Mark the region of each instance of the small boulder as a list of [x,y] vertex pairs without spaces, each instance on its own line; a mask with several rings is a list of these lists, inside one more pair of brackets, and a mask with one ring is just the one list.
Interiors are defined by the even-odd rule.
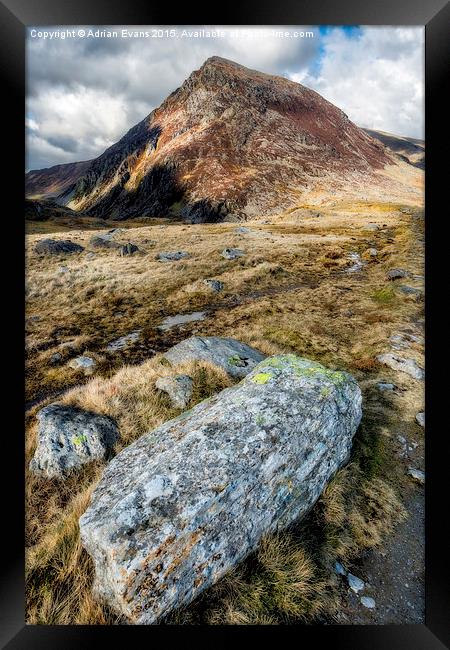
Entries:
[[213,291],[217,293],[217,292],[221,292],[224,288],[224,283],[221,281],[213,279],[206,279],[202,282],[207,286]]
[[36,243],[34,249],[36,253],[41,254],[61,254],[82,252],[85,249],[80,245],[75,243],[69,240],[63,240],[43,239]]
[[374,609],[376,605],[375,601],[372,597],[363,596],[360,600],[361,604],[365,607],[369,609]]
[[162,252],[158,254],[156,259],[159,261],[164,262],[177,261],[181,259],[185,259],[190,257],[189,253],[182,251],[178,251],[174,252]]
[[193,392],[193,383],[192,378],[187,375],[177,375],[172,377],[161,377],[156,382],[156,388],[161,391],[167,393],[174,407],[184,409],[188,404]]
[[229,260],[233,260],[242,256],[245,255],[244,251],[234,248],[227,248],[223,250],[221,254],[225,259]]
[[68,365],[73,369],[78,370],[83,370],[86,375],[92,374],[96,365],[96,363],[92,358],[84,356],[80,356],[71,360]]
[[411,359],[406,359],[392,353],[387,353],[377,356],[377,360],[381,363],[386,365],[395,370],[403,372],[418,380],[423,380],[425,375],[424,369],[419,366],[415,360]]
[[357,593],[363,589],[364,589],[365,585],[364,581],[350,573],[347,574],[347,579],[350,589],[356,593]]
[[124,349],[136,343],[140,339],[142,330],[140,329],[134,331],[115,340],[109,343],[105,349],[109,352],[116,352]]
[[334,569],[337,575],[347,576],[347,572],[344,567],[340,562],[336,561],[334,565]]
[[242,226],[238,227],[237,227],[234,232],[237,234],[247,234],[251,232],[249,228]]
[[129,242],[128,243],[121,246],[120,245],[119,251],[119,255],[122,256],[128,256],[132,255],[140,249],[136,245]]
[[366,224],[363,226],[363,230],[370,231],[377,231],[381,228],[380,227],[377,223],[372,223],[374,222]]
[[49,478],[55,477],[60,478],[64,477],[72,470],[92,461],[105,459],[109,454],[119,434],[118,430],[114,422],[109,418],[77,408],[54,403],[40,410],[37,417],[39,423],[38,436],[38,445],[29,469],[34,473]]
[[425,485],[425,473],[422,471],[418,469],[411,467],[409,467],[407,472],[410,477],[414,480],[421,485]]
[[391,281],[403,278],[408,277],[408,272],[403,269],[401,269],[395,268],[388,271],[386,275],[386,278]]
[[416,416],[416,421],[420,426],[424,428],[425,426],[425,412],[418,412]]
[[93,236],[89,241],[89,246],[99,249],[103,248],[110,249],[118,248],[121,246],[117,242],[111,241],[113,240],[104,236]]
[[258,363],[264,359],[265,355],[245,344],[231,338],[213,337],[200,337],[194,336],[183,341],[169,349],[163,356],[173,365],[188,361],[207,361],[225,370],[230,376],[240,378],[246,376]]
[[379,382],[377,385],[377,387],[380,391],[385,392],[385,391],[392,392],[396,387],[395,385],[391,383]]

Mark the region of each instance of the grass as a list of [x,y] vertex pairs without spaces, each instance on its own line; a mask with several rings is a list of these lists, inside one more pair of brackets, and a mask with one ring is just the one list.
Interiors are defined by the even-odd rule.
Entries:
[[[134,224],[133,230],[120,234],[119,241],[134,241],[141,252],[126,259],[109,250],[99,251],[92,260],[84,254],[55,258],[40,258],[33,253],[33,245],[43,234],[30,234],[27,238],[27,398],[42,400],[27,413],[26,461],[28,465],[36,446],[36,412],[59,390],[73,387],[59,399],[115,418],[120,430],[116,453],[146,432],[180,413],[155,386],[157,378],[174,372],[159,353],[191,334],[232,336],[269,354],[294,353],[315,360],[334,370],[348,370],[357,378],[364,396],[364,418],[355,441],[351,463],[335,475],[308,517],[295,528],[264,539],[254,554],[184,610],[173,613],[166,623],[249,624],[332,621],[340,600],[339,585],[331,566],[337,558],[351,567],[364,549],[379,547],[405,514],[400,495],[408,492],[402,462],[395,455],[395,431],[406,432],[409,439],[421,442],[413,417],[422,406],[422,391],[409,376],[395,376],[375,358],[386,349],[389,336],[411,321],[422,317],[423,306],[385,286],[386,271],[399,266],[421,275],[424,267],[416,245],[420,220],[412,221],[393,205],[356,206],[354,217],[345,208],[325,211],[320,220],[307,217],[291,221],[289,215],[273,218],[273,224],[249,223],[252,234],[236,235],[234,224],[194,225]],[[42,624],[107,624],[121,621],[92,595],[93,569],[89,558],[79,543],[77,522],[103,469],[98,461],[64,481],[39,479],[27,473],[27,622]],[[206,363],[189,363],[175,369],[193,378],[193,394],[187,409],[232,383],[223,371]],[[162,333],[156,327],[166,316],[200,309],[208,310],[207,320]],[[361,275],[345,273],[350,251],[362,253],[373,244],[379,252],[379,262],[367,265]],[[142,329],[142,338],[128,349],[111,356],[104,350],[107,343],[136,329]],[[68,360],[82,353],[98,362],[92,378],[68,367]],[[191,258],[165,265],[154,260],[158,251],[187,250]],[[401,390],[395,396],[382,396],[373,388],[377,381],[394,379]],[[233,262],[222,259],[219,252],[227,247],[243,248],[247,255]],[[224,281],[224,290],[216,295],[202,283],[206,277]],[[86,246],[94,231],[72,230],[70,238]],[[387,225],[381,231],[367,232],[362,226],[374,220]],[[50,362],[56,351],[62,355],[57,365]],[[69,268],[69,273],[59,273],[61,264]],[[67,231],[52,236],[68,238]]]

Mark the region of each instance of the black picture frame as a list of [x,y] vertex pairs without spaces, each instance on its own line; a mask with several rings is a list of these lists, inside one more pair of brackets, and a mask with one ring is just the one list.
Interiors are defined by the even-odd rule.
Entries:
[[[330,643],[335,648],[366,650],[404,648],[411,650],[438,650],[450,646],[449,605],[448,535],[446,531],[448,482],[445,466],[449,462],[442,445],[448,434],[439,424],[439,407],[445,406],[445,395],[439,396],[439,382],[432,380],[443,352],[439,350],[437,327],[430,314],[437,290],[434,284],[436,259],[445,259],[445,250],[439,248],[440,237],[432,227],[447,215],[439,211],[448,185],[444,154],[447,116],[444,95],[449,52],[450,7],[442,0],[378,0],[350,0],[338,3],[334,0],[304,0],[277,2],[262,0],[233,5],[228,3],[207,12],[188,3],[178,8],[146,3],[141,0],[39,0],[5,0],[0,2],[1,64],[4,115],[3,119],[2,158],[5,164],[3,198],[7,192],[13,214],[4,222],[9,232],[8,246],[15,266],[4,269],[5,300],[10,307],[8,314],[8,346],[15,356],[8,368],[8,393],[6,401],[13,423],[3,429],[5,454],[2,473],[3,489],[3,541],[7,543],[2,555],[0,591],[0,647],[11,649],[84,648],[111,642],[120,644],[155,640],[161,633],[175,642],[190,643],[194,634],[227,642],[242,635],[254,643],[262,629],[242,627],[200,627],[118,626],[113,628],[98,626],[31,626],[24,623],[24,557],[23,530],[24,512],[23,457],[23,367],[22,363],[24,310],[23,301],[24,272],[23,173],[25,70],[25,29],[27,25],[148,24],[295,25],[424,25],[426,37],[426,359],[427,366],[426,397],[427,427],[426,458],[426,621],[424,625],[374,626],[296,626],[263,628],[264,640],[270,643],[269,635],[292,633],[294,645]],[[7,464],[12,473],[4,471]]]

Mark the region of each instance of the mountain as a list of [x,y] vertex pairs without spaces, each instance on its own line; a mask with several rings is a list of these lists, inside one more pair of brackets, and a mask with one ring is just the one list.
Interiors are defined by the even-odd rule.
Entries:
[[26,196],[31,199],[48,198],[56,197],[79,180],[88,169],[92,161],[86,161],[62,164],[39,170],[31,170],[25,176],[25,182]]
[[423,140],[402,136],[398,136],[387,132],[368,129],[364,129],[364,131],[374,138],[381,142],[392,151],[401,156],[409,163],[423,170],[425,166],[425,144]]
[[78,163],[59,175],[55,168],[28,173],[28,188],[41,191],[43,196],[54,196],[57,188],[63,187],[57,199],[60,204],[99,217],[122,219],[133,217],[160,217],[170,214],[180,216],[190,222],[231,220],[276,213],[299,204],[306,195],[319,191],[332,195],[344,188],[382,187],[385,180],[380,172],[388,165],[399,164],[399,159],[380,142],[352,123],[342,111],[315,92],[286,78],[261,73],[219,57],[211,57],[155,110],[100,156],[89,163]]

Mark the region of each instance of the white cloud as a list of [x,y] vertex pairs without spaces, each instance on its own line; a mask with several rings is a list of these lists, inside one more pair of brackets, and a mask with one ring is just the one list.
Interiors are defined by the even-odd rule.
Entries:
[[372,27],[363,29],[359,38],[349,38],[340,30],[334,30],[323,36],[324,55],[318,76],[309,73],[300,77],[293,75],[294,79],[312,88],[344,111],[350,119],[360,126],[418,138],[424,138],[424,32],[423,28]]

